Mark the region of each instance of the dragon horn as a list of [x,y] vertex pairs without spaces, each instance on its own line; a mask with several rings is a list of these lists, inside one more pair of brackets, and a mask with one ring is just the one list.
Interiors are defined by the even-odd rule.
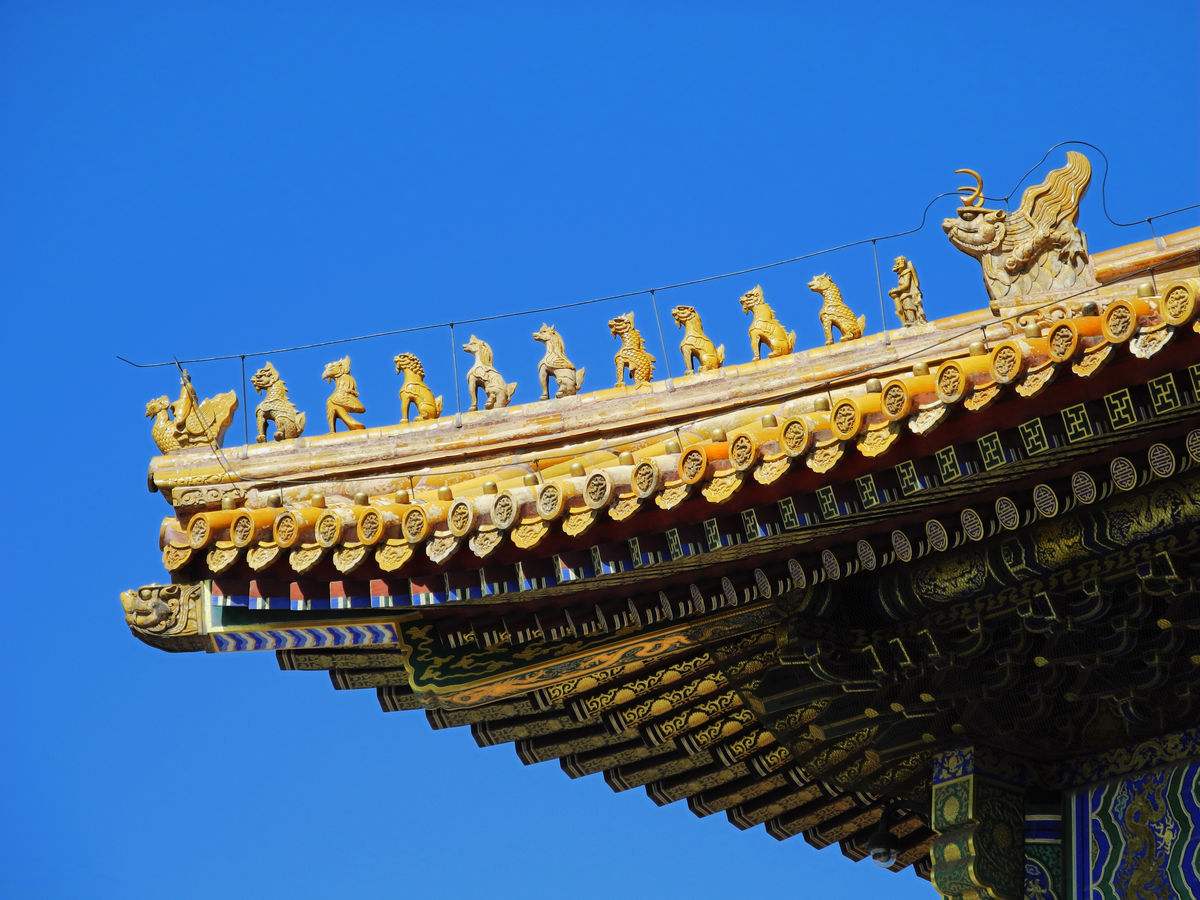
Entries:
[[963,174],[971,176],[976,182],[976,186],[961,186],[955,189],[963,194],[963,206],[982,206],[983,200],[983,181],[981,175],[974,170],[967,168],[955,169],[955,174]]

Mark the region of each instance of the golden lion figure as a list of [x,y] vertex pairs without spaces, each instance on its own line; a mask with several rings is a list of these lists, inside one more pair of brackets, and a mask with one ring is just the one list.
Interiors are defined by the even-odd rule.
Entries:
[[359,398],[356,381],[350,372],[350,356],[341,359],[328,363],[322,374],[322,380],[334,382],[334,389],[326,402],[326,413],[330,433],[336,432],[336,421],[341,420],[349,430],[362,430],[366,427],[349,413],[364,413],[365,409]]
[[172,404],[166,394],[149,401],[146,406],[146,416],[154,418],[151,434],[160,451],[165,454],[187,447],[202,445],[220,446],[225,432],[231,423],[238,404],[236,392],[229,391],[204,400],[195,406],[195,393],[186,370],[181,373],[181,388],[179,398]]
[[684,336],[681,341],[680,348],[683,358],[685,371],[710,371],[719,368],[723,363],[725,356],[725,349],[723,345],[718,346],[705,334],[700,316],[692,306],[679,305],[673,308],[671,314],[674,321],[684,329]]
[[1012,213],[984,207],[982,176],[970,169],[955,170],[974,178],[975,186],[963,187],[963,205],[958,208],[956,217],[944,219],[942,226],[953,246],[980,260],[993,312],[999,316],[1003,308],[1027,302],[1031,295],[1087,288],[1096,284],[1085,236],[1077,226],[1080,203],[1090,183],[1091,165],[1085,155],[1069,150],[1066,165],[1049,173],[1043,182],[1025,190],[1018,209]]
[[633,381],[633,386],[637,388],[647,385],[653,377],[655,359],[645,348],[645,341],[634,323],[634,314],[631,312],[609,319],[608,326],[612,335],[620,339],[621,345],[614,358],[615,365],[616,387],[624,386],[626,370]]
[[443,399],[440,395],[435,397],[430,388],[424,383],[425,373],[423,365],[416,355],[409,353],[403,353],[394,357],[394,364],[397,374],[402,374],[404,378],[399,394],[401,404],[402,422],[408,422],[410,404],[416,408],[415,420],[433,420],[439,417],[443,408]]
[[831,345],[833,341],[832,328],[838,328],[840,342],[861,338],[864,334],[866,319],[865,315],[856,316],[847,304],[843,301],[840,290],[827,273],[823,273],[813,277],[807,285],[811,290],[821,295],[823,302],[818,315],[824,332],[826,345]]
[[553,326],[543,323],[539,330],[531,334],[534,340],[546,345],[545,354],[539,364],[538,369],[542,400],[549,399],[549,378],[554,377],[556,384],[555,398],[575,395],[581,387],[586,370],[582,368],[577,369],[565,354],[565,346],[562,338]]
[[777,318],[773,310],[766,302],[761,285],[757,285],[739,298],[742,311],[753,314],[749,330],[753,361],[761,359],[761,345],[765,343],[768,348],[767,358],[774,358],[791,353],[795,347],[796,337],[795,331],[787,332]]
[[467,375],[467,385],[471,400],[469,411],[478,410],[478,389],[482,388],[485,395],[485,408],[490,409],[507,407],[518,383],[506,383],[493,364],[493,350],[487,342],[471,334],[469,341],[461,347],[465,352],[475,355],[474,363]]
[[270,420],[275,423],[274,440],[282,440],[296,438],[302,434],[307,414],[299,412],[289,399],[286,385],[272,363],[268,361],[251,378],[252,385],[257,393],[266,393],[263,399],[256,407],[257,436],[255,441],[262,443],[266,441],[266,425]]

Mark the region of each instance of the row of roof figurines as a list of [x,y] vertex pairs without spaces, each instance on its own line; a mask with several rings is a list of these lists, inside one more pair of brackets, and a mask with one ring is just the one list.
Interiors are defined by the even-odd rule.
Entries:
[[[237,408],[236,392],[227,392],[198,402],[187,371],[182,372],[180,397],[172,404],[165,395],[148,402],[145,415],[153,417],[152,436],[163,454],[189,446],[218,445]],[[289,399],[287,385],[269,360],[252,376],[251,384],[264,398],[256,407],[257,442],[266,442],[268,423],[274,423],[274,439],[283,441],[303,434],[307,414],[298,411]],[[776,358],[794,351],[796,333],[786,331],[766,301],[760,285],[740,296],[742,310],[753,316],[749,331],[753,359]],[[482,390],[485,409],[506,407],[518,385],[506,382],[493,363],[493,350],[487,342],[473,335],[461,348],[476,360],[466,376],[472,411],[477,410]],[[655,357],[649,353],[631,312],[609,320],[609,331],[622,342],[614,358],[618,388],[630,377],[634,388],[648,384],[654,376]],[[566,354],[564,342],[554,326],[543,324],[531,337],[547,347],[538,369],[542,400],[549,399],[550,379],[554,378],[557,398],[576,395],[581,388],[586,369],[575,367]],[[321,378],[334,384],[325,405],[329,432],[336,432],[339,420],[349,431],[366,428],[353,414],[365,412],[347,356],[326,365]],[[430,420],[440,417],[444,401],[425,384],[423,363],[413,353],[394,356],[395,371],[405,377],[400,392],[402,420]],[[705,334],[699,313],[692,306],[674,306],[671,317],[684,330],[680,348],[687,372],[713,371],[724,365],[725,345],[717,345]],[[841,342],[863,337],[866,316],[856,316],[842,299],[839,288],[826,273],[811,279],[808,286],[823,297],[819,316],[829,345],[835,328]],[[889,292],[905,327],[926,322],[917,274],[911,262],[901,255],[894,262],[899,284]]]
[[[1091,165],[1084,155],[1069,150],[1066,165],[1050,172],[1042,183],[1027,188],[1016,211],[984,208],[983,177],[971,169],[956,170],[972,177],[976,184],[961,188],[963,200],[955,217],[944,219],[942,227],[954,247],[979,260],[994,313],[1022,302],[1022,298],[1095,285],[1084,235],[1076,225],[1080,203],[1090,181]],[[147,403],[146,416],[153,417],[152,436],[163,454],[194,445],[218,446],[237,409],[237,393],[227,392],[199,402],[187,374],[183,372],[180,398],[172,404],[165,394]],[[276,441],[301,436],[307,418],[289,400],[286,384],[269,361],[251,379],[256,392],[266,395],[256,408],[257,442],[266,442],[268,424],[273,422]],[[752,316],[749,332],[753,360],[760,359],[764,344],[769,359],[793,353],[796,333],[786,331],[765,299],[760,285],[741,295],[741,309]],[[636,388],[651,382],[655,363],[630,312],[609,320],[609,330],[621,343],[614,360],[618,387],[625,384],[626,372]],[[467,375],[471,411],[478,409],[478,391],[483,390],[486,409],[508,406],[516,387],[494,367],[492,348],[474,334],[462,348],[476,360]],[[585,373],[569,361],[561,335],[545,323],[532,337],[547,346],[539,367],[542,400],[549,399],[549,378],[556,381],[556,397],[572,396],[579,391]],[[366,427],[353,416],[365,411],[347,356],[326,365],[322,377],[335,385],[326,403],[327,428],[334,433],[339,420],[351,431]],[[823,298],[819,313],[827,346],[833,343],[834,328],[843,342],[863,337],[866,316],[856,316],[842,298],[839,288],[826,273],[814,277],[807,286]],[[705,335],[698,312],[691,306],[675,306],[671,317],[684,330],[680,346],[686,372],[715,370],[724,363],[724,349]],[[405,376],[400,392],[402,421],[408,422],[410,407],[415,407],[417,420],[437,419],[444,404],[425,384],[423,363],[413,354],[404,353],[393,358],[397,373]],[[905,327],[926,322],[917,273],[911,262],[899,255],[892,266],[899,283],[888,292]]]

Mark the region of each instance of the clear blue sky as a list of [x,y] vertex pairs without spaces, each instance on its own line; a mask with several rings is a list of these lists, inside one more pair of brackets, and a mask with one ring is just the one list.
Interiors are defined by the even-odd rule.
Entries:
[[[953,168],[972,165],[999,195],[1055,141],[1079,137],[1104,146],[1111,160],[1109,210],[1127,220],[1199,199],[1195,3],[939,5],[805,4],[609,4],[607,15],[569,15],[549,4],[472,5],[8,2],[0,2],[0,302],[9,396],[5,431],[6,697],[0,896],[158,898],[162,897],[511,896],[515,897],[930,896],[927,883],[728,825],[721,815],[698,821],[681,805],[658,810],[639,790],[615,796],[597,776],[572,783],[553,763],[524,768],[509,747],[478,750],[465,729],[432,733],[420,713],[381,714],[371,693],[335,693],[322,675],[278,672],[272,654],[167,656],[129,637],[116,599],[120,589],[163,579],[155,533],[166,504],[144,488],[150,441],[143,403],[178,386],[170,371],[134,372],[113,359],[233,352],[586,297],[735,268],[914,224],[928,197],[961,183]],[[738,295],[758,281],[805,347],[819,341],[809,277],[828,269],[875,330],[880,321],[869,248],[663,297],[697,306],[733,361],[748,358]],[[931,316],[984,304],[977,265],[948,246],[936,224],[954,204],[941,204],[923,234],[880,247],[886,288],[896,252],[916,260]],[[437,390],[453,395],[444,333],[349,347],[371,425],[397,420],[395,352],[421,353]],[[641,300],[553,315],[592,388],[611,383],[610,316],[631,308],[650,327],[648,304]],[[535,397],[536,319],[480,326],[522,401]],[[326,391],[319,370],[342,350],[274,357],[316,429]],[[1102,219],[1098,172],[1082,216],[1093,250],[1149,236],[1146,227],[1117,230]],[[237,365],[192,367],[205,395],[237,385]],[[1162,232],[1197,224],[1194,213],[1157,224]]]

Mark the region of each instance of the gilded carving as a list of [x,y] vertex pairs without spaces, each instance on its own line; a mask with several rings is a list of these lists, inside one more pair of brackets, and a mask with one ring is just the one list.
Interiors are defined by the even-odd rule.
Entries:
[[878,427],[870,427],[856,442],[855,446],[863,456],[872,457],[881,455],[889,449],[901,433],[899,425],[892,423]]
[[350,430],[363,430],[365,426],[353,417],[350,413],[363,413],[365,409],[359,398],[357,383],[350,371],[351,364],[349,355],[338,360],[328,363],[322,373],[322,380],[334,382],[333,391],[326,401],[327,421],[330,433],[336,432],[336,424],[339,420]]
[[303,574],[314,568],[321,558],[325,548],[312,545],[306,545],[289,552],[289,563],[292,569],[299,574]]
[[642,501],[636,496],[627,496],[620,499],[608,509],[609,516],[616,521],[622,521],[629,518],[637,512],[642,507]]
[[388,539],[382,544],[378,546],[375,552],[375,561],[381,570],[389,573],[399,571],[409,560],[413,554],[413,547],[405,541],[393,539]]
[[774,459],[762,461],[753,471],[753,478],[759,483],[765,485],[773,483],[785,474],[791,466],[792,461],[790,457],[783,455]]
[[888,293],[893,301],[897,315],[905,328],[927,323],[917,272],[911,261],[902,255],[895,258],[892,269],[897,276],[897,286],[889,289]]
[[266,441],[266,424],[274,421],[275,427],[274,439],[278,441],[295,438],[302,434],[305,425],[306,413],[299,413],[288,397],[287,387],[272,363],[266,362],[252,377],[251,382],[256,392],[265,395],[256,408],[257,434],[256,441],[262,443]]
[[856,316],[843,299],[840,290],[827,273],[815,275],[807,286],[822,297],[822,303],[819,313],[819,319],[823,329],[826,346],[834,344],[832,331],[835,327],[839,333],[839,342],[861,338],[865,330],[866,315]]
[[482,559],[491,553],[503,543],[504,533],[497,530],[485,530],[477,533],[469,539],[468,545],[477,557]]
[[541,400],[549,399],[549,378],[554,377],[556,384],[555,398],[576,395],[581,388],[586,370],[582,368],[577,369],[565,354],[564,340],[553,326],[543,323],[539,329],[531,335],[534,340],[546,345],[546,351],[538,366],[539,381],[541,385]]
[[124,610],[126,622],[133,634],[145,642],[162,649],[183,651],[203,649],[204,641],[199,632],[200,606],[203,600],[203,587],[199,584],[155,584],[121,592],[120,599]]
[[237,561],[239,550],[228,542],[219,542],[206,553],[206,565],[212,573],[219,574],[229,569]]
[[685,330],[680,345],[685,371],[711,371],[719,368],[723,363],[725,356],[725,345],[718,346],[705,334],[700,316],[694,307],[679,305],[672,309],[672,319]]
[[263,571],[277,561],[283,551],[274,543],[252,547],[247,550],[247,563],[252,571]]
[[662,493],[655,497],[655,504],[660,508],[666,510],[670,510],[684,501],[690,493],[691,486],[685,482],[665,488]]
[[176,571],[183,567],[191,558],[192,552],[191,547],[180,547],[170,544],[163,548],[162,555],[164,567],[169,571]]
[[411,353],[401,353],[393,358],[396,374],[402,374],[404,379],[399,394],[403,422],[409,421],[409,407],[415,407],[415,421],[436,420],[441,414],[443,407],[443,399],[440,395],[435,397],[432,391],[426,384],[424,366],[418,357]]
[[841,443],[835,441],[812,452],[806,459],[806,463],[811,470],[819,474],[827,472],[839,462],[844,454]]
[[149,401],[146,406],[146,417],[153,417],[151,432],[152,438],[162,453],[166,454],[183,448],[202,445],[220,447],[237,407],[237,394],[231,390],[196,403],[196,395],[187,370],[181,373],[181,388],[179,398],[173,403],[164,395]]
[[506,383],[493,364],[493,351],[489,344],[472,334],[467,342],[461,347],[464,351],[474,356],[474,362],[467,374],[467,386],[471,401],[469,411],[478,410],[478,390],[482,387],[485,397],[485,409],[502,408],[508,406],[517,387],[517,383]]
[[729,499],[742,485],[744,481],[744,472],[730,471],[713,478],[702,490],[702,495],[711,502],[719,504]]
[[1090,182],[1091,166],[1085,155],[1069,150],[1065,167],[1051,171],[1043,183],[1027,188],[1015,213],[984,208],[982,176],[970,169],[956,170],[975,178],[976,186],[962,189],[965,197],[954,218],[944,219],[942,226],[954,247],[980,260],[993,312],[1015,305],[1034,294],[1087,287],[1096,284],[1084,235],[1077,227],[1079,204]]
[[348,574],[353,571],[362,563],[366,556],[368,547],[361,544],[339,546],[332,552],[332,560],[336,569],[343,574]]
[[761,284],[756,286],[739,297],[742,311],[753,315],[749,329],[749,336],[752,352],[752,359],[756,361],[761,358],[761,345],[766,344],[768,349],[767,358],[774,358],[792,353],[795,347],[796,337],[795,331],[787,332],[778,320],[773,310],[766,302]]
[[437,535],[426,543],[425,547],[426,555],[436,564],[440,564],[450,557],[458,548],[460,544],[460,540],[452,535]]
[[1162,349],[1170,340],[1173,334],[1173,329],[1162,327],[1138,335],[1129,342],[1129,349],[1132,355],[1141,359],[1147,359]]
[[529,522],[516,527],[511,534],[511,539],[514,545],[521,549],[529,549],[539,543],[549,532],[549,526],[544,522]]
[[611,335],[621,340],[621,346],[614,358],[617,387],[624,386],[627,371],[632,380],[635,388],[646,386],[653,377],[655,359],[645,348],[645,341],[634,323],[634,314],[631,312],[609,319],[608,325]]
[[567,515],[562,524],[562,529],[567,535],[575,537],[580,535],[593,525],[598,515],[597,511],[589,508],[573,512]]

